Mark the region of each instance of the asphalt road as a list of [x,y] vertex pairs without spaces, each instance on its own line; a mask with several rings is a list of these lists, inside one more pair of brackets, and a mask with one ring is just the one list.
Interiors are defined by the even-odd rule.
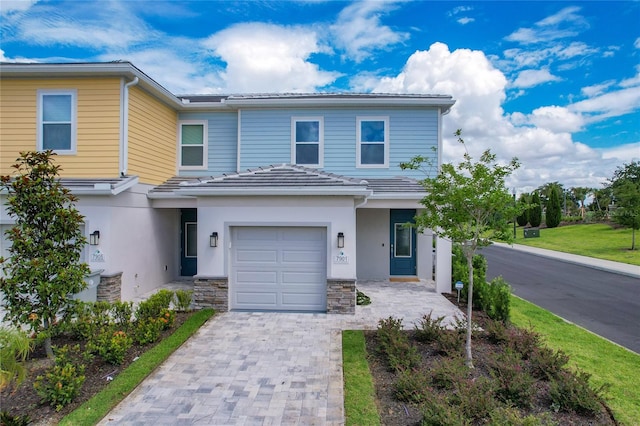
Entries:
[[557,260],[496,246],[490,246],[480,250],[488,262],[487,280],[500,275],[511,285],[514,294],[590,331],[640,354],[640,279]]

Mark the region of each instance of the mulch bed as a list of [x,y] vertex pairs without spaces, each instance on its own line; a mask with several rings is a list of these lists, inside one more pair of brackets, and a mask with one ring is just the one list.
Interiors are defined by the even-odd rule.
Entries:
[[[170,335],[190,317],[193,313],[176,313],[174,324],[171,328],[162,332],[160,339],[152,344],[142,346],[134,343],[127,353],[123,363],[119,365],[108,364],[99,356],[95,356],[92,363],[85,366],[85,381],[77,398],[58,412],[47,404],[43,404],[33,386],[36,376],[44,374],[46,369],[53,364],[47,357],[42,346],[36,347],[27,360],[27,367],[28,371],[26,379],[18,388],[13,390],[5,389],[0,393],[0,408],[12,415],[28,415],[33,424],[44,425],[57,424],[62,417],[74,410],[108,385],[112,379],[129,366],[138,357],[156,345],[165,338]],[[59,336],[52,339],[52,344],[60,347],[66,344],[72,345],[79,344],[83,349],[85,342],[79,341],[66,336]]]
[[[381,419],[381,424],[388,426],[396,426],[419,425],[422,418],[421,410],[418,404],[408,403],[398,401],[395,396],[395,385],[398,375],[390,370],[386,360],[378,349],[379,345],[376,331],[365,331],[365,336],[369,367],[373,377],[376,395],[376,401]],[[553,412],[550,408],[546,392],[548,382],[536,382],[537,393],[531,408],[524,413],[526,415],[544,413],[550,413],[558,425],[566,425],[583,426],[590,425],[617,425],[608,408],[603,406],[602,411],[596,418],[587,418],[574,413],[560,412]],[[484,337],[473,338],[472,347],[475,368],[471,371],[472,377],[489,376],[488,369],[485,362],[494,354],[501,350],[498,345],[491,343]],[[421,369],[430,369],[435,362],[443,357],[438,351],[435,343],[425,344],[415,340],[413,330],[407,330],[411,343],[416,346],[422,357],[422,364]],[[474,312],[474,322],[481,324],[488,319],[483,312]],[[457,305],[457,293],[444,294],[453,303]],[[460,309],[466,312],[466,308],[461,299]],[[484,423],[473,423],[479,425]]]

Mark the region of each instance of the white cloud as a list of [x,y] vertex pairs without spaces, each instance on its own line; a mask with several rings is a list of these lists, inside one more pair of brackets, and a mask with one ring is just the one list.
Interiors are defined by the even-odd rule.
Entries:
[[372,89],[376,92],[450,94],[457,100],[450,113],[444,117],[444,162],[459,162],[464,151],[453,136],[455,129],[461,128],[470,153],[476,158],[485,148],[490,148],[502,162],[517,156],[523,165],[510,179],[507,185],[528,192],[549,181],[558,181],[567,186],[599,186],[614,170],[618,160],[603,158],[604,151],[597,151],[578,141],[573,140],[571,132],[580,130],[585,119],[580,111],[573,110],[568,106],[543,106],[527,115],[519,112],[505,114],[502,108],[508,84],[504,74],[493,66],[483,52],[466,49],[459,49],[451,52],[444,43],[435,43],[427,51],[416,51],[407,61],[402,71],[395,76],[376,78],[371,75],[364,75],[353,81],[362,89]]
[[620,162],[640,161],[640,142],[636,142],[617,146],[613,148],[602,149],[600,150],[604,159],[614,159],[622,161]]
[[532,44],[551,41],[578,35],[580,31],[588,28],[588,23],[581,15],[577,14],[582,8],[571,5],[554,14],[535,23],[533,27],[529,28],[520,28],[505,38],[506,40],[511,41],[518,42],[522,44]]
[[39,0],[3,0],[0,4],[0,15],[7,15],[18,12],[23,12],[31,8]]
[[306,27],[288,27],[259,23],[246,23],[232,26],[213,35],[203,41],[203,46],[227,63],[226,69],[221,74],[226,90],[232,92],[311,92],[331,83],[341,75],[337,73],[322,70],[315,64],[308,61],[310,55],[316,53],[329,52],[328,48],[320,45],[316,33]]
[[636,38],[635,43],[634,41],[634,46],[636,49],[640,49],[640,37]]
[[465,17],[457,19],[457,22],[461,24],[461,25],[465,25],[469,23],[473,22],[476,20],[473,18],[468,17]]
[[608,118],[626,114],[638,109],[640,105],[640,85],[606,93],[587,99],[572,104],[568,107],[570,111],[582,114],[588,116],[587,122],[591,123]]
[[614,85],[616,81],[611,80],[598,84],[590,86],[584,87],[581,89],[581,93],[588,97],[591,97],[599,95],[603,93],[607,90],[613,85]]
[[394,7],[393,2],[369,1],[352,3],[341,11],[335,24],[331,25],[330,30],[335,41],[337,47],[346,51],[348,59],[360,62],[365,59],[376,50],[384,50],[407,39],[409,35],[403,32],[398,32],[381,23],[380,15]]
[[571,112],[567,108],[558,106],[546,106],[535,109],[529,116],[529,122],[537,127],[546,129],[556,133],[560,133],[567,132],[571,133],[580,131],[584,123],[584,121],[581,115]]
[[562,80],[558,76],[553,76],[547,69],[533,70],[525,70],[520,72],[517,77],[515,81],[512,83],[512,87],[519,88],[528,88],[533,87],[547,82],[558,81]]

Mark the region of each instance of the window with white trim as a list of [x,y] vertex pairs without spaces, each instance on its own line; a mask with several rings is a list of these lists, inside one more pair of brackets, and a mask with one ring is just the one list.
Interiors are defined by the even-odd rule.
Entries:
[[323,167],[323,156],[324,132],[323,117],[292,117],[292,149],[291,162],[294,164]]
[[59,154],[75,154],[76,150],[77,118],[77,94],[76,90],[48,90],[42,89],[37,91],[37,109],[38,113],[37,144],[37,150],[52,150]]
[[179,122],[179,167],[182,169],[206,169],[207,165],[207,134],[208,130],[206,121],[197,121],[189,120]]
[[357,159],[356,167],[388,167],[389,135],[389,117],[357,117],[356,121]]

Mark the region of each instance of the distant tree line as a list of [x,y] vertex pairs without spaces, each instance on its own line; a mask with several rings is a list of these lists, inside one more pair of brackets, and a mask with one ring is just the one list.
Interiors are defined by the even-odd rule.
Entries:
[[[635,230],[640,229],[640,162],[635,160],[618,167],[610,178],[605,182],[601,188],[573,187],[566,189],[558,182],[545,183],[531,193],[524,193],[519,196],[518,203],[527,207],[517,219],[518,225],[536,227],[540,226],[543,221],[548,228],[556,227],[562,222],[606,221],[610,220],[621,225],[632,229],[632,249],[635,249]],[[592,201],[587,205],[587,199]]]

